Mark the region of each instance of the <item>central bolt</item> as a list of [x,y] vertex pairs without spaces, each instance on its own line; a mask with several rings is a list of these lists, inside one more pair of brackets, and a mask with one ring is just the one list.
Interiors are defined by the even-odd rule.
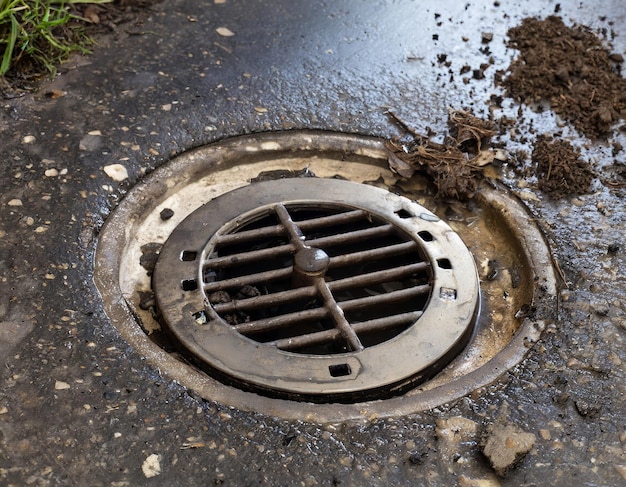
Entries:
[[294,262],[295,270],[308,276],[315,277],[323,276],[328,268],[330,261],[330,259],[327,253],[321,249],[309,247],[304,247],[296,252]]

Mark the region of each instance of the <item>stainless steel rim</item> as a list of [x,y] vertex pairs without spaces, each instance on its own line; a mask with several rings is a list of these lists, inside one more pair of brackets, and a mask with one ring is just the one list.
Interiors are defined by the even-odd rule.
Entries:
[[[378,188],[341,180],[308,178],[257,182],[221,196],[196,210],[173,231],[160,253],[153,280],[156,297],[167,327],[188,357],[222,379],[253,390],[269,391],[279,395],[317,401],[353,401],[395,394],[436,374],[465,346],[471,335],[479,301],[478,277],[472,256],[455,231],[431,212],[408,199]],[[241,288],[254,291],[252,296],[233,298]],[[383,339],[366,339],[387,330],[396,333],[383,333]],[[365,265],[375,266],[375,272],[361,272]],[[228,245],[237,250],[224,255],[220,254]],[[226,270],[237,277],[215,277]],[[388,291],[383,287],[369,291],[371,285],[387,285]],[[400,251],[401,260],[386,255]],[[335,352],[314,352],[330,346]],[[263,341],[257,337],[272,331]],[[267,286],[277,280],[284,285]],[[272,243],[260,249],[259,242]],[[297,224],[291,217],[301,215]],[[248,271],[261,265],[259,272]]]

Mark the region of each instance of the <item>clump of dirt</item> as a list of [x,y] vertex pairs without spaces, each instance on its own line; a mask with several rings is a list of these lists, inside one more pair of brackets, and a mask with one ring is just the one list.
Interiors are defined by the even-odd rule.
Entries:
[[626,80],[620,74],[620,66],[624,59],[621,54],[611,54],[589,28],[579,25],[567,27],[559,16],[550,16],[544,20],[525,18],[520,25],[509,30],[509,46],[519,50],[520,54],[507,69],[510,74],[500,81],[508,96],[529,104],[548,99],[553,110],[582,133],[591,138],[606,137],[613,123],[626,116]]
[[442,143],[433,142],[429,136],[420,134],[412,130],[392,113],[390,114],[411,133],[413,139],[406,143],[398,140],[388,140],[386,146],[389,151],[389,164],[392,170],[401,176],[409,178],[417,171],[423,171],[432,178],[437,189],[437,196],[445,198],[449,197],[464,200],[474,197],[479,182],[483,179],[483,167],[495,160],[496,152],[489,149],[483,149],[495,133],[493,123],[476,117],[467,111],[451,110],[448,117],[449,134]]
[[594,174],[589,164],[580,158],[580,151],[573,147],[568,141],[561,139],[554,139],[546,134],[538,136],[533,149],[532,158],[535,163],[539,189],[548,193],[555,198],[559,198],[569,194],[588,193]]

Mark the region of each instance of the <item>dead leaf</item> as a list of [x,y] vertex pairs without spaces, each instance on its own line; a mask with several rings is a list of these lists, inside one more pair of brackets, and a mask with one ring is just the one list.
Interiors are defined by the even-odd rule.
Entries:
[[411,165],[401,159],[393,152],[389,151],[387,155],[388,155],[388,163],[392,171],[405,178],[410,178],[414,174],[415,170]]
[[489,164],[493,163],[496,153],[492,150],[482,150],[473,158],[469,162],[470,165],[477,167],[483,167]]

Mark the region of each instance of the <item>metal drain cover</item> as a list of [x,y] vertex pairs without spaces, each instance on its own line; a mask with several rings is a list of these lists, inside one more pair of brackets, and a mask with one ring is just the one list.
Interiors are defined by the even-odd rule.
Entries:
[[371,186],[336,179],[296,178],[254,183],[218,197],[193,212],[177,226],[161,250],[153,277],[153,287],[164,324],[184,355],[221,380],[241,388],[291,398],[325,402],[391,396],[433,376],[464,348],[471,336],[479,301],[479,284],[473,258],[457,234],[434,214],[408,199]]

